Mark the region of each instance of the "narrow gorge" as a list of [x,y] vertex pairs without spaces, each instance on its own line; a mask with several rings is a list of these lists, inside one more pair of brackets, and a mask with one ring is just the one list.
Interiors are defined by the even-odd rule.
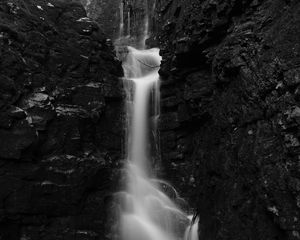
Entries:
[[225,240],[300,240],[300,37],[300,0],[5,0],[0,3],[0,240]]

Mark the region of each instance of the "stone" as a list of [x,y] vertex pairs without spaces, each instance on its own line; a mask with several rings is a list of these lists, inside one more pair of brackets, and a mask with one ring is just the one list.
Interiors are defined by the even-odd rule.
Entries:
[[109,221],[103,211],[106,207],[104,199],[115,191],[118,186],[118,169],[121,153],[123,134],[123,91],[121,78],[123,74],[121,63],[117,60],[112,47],[103,31],[95,21],[87,18],[86,12],[79,0],[51,0],[47,1],[37,0],[19,1],[12,0],[0,2],[0,201],[0,239],[12,240],[23,239],[29,240],[54,239],[83,239],[96,240],[110,234]]
[[0,137],[1,141],[0,150],[0,158],[9,159],[20,159],[21,157],[22,151],[27,149],[34,142],[36,138],[36,133],[34,128],[32,128],[26,120],[21,120],[23,121],[20,121],[9,129],[0,129]]
[[[248,0],[242,1],[198,0],[184,1],[177,0],[169,1],[157,0],[156,27],[152,29],[153,35],[148,42],[161,49],[162,63],[160,72],[162,105],[160,121],[162,150],[161,175],[172,183],[196,210],[200,217],[200,239],[297,239],[300,225],[293,220],[299,216],[299,196],[298,192],[299,168],[299,67],[300,5],[298,1],[269,0],[265,1]],[[178,125],[173,125],[173,119],[177,119]]]

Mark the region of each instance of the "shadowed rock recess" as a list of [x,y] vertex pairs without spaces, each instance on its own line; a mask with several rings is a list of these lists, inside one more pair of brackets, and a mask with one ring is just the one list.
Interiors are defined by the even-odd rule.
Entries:
[[44,0],[9,0],[0,2],[0,240],[26,240],[111,239],[106,228],[108,219],[110,193],[114,192],[118,165],[121,158],[121,149],[123,136],[123,93],[120,77],[123,73],[120,63],[116,60],[111,47],[96,23],[87,18],[84,8],[76,1]]
[[157,0],[156,7],[157,14],[156,35],[147,43],[160,47],[163,60],[160,72],[162,79],[162,111],[160,121],[163,177],[170,180],[199,212],[201,220],[200,227],[200,239],[209,240],[271,240],[300,239],[300,84],[300,2],[296,0],[174,0]]

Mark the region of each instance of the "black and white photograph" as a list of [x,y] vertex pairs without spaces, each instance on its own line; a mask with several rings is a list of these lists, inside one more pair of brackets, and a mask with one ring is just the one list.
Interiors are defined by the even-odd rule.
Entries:
[[0,240],[300,240],[300,0],[0,0]]

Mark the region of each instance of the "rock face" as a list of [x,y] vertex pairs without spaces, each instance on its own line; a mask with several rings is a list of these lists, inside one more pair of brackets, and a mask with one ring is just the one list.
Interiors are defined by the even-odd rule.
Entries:
[[[155,5],[155,0],[80,0],[85,7],[89,17],[95,20],[99,24],[101,28],[107,36],[114,40],[118,39],[119,37],[130,36],[136,40],[140,38],[145,32],[145,20],[147,15],[149,19],[149,26],[152,26],[154,19],[152,16],[154,11]],[[120,27],[121,19],[123,16],[123,23],[124,25],[122,29]]]
[[116,39],[119,35],[120,12],[120,4],[121,0],[80,0],[85,7],[89,17],[96,21],[107,36],[112,39]]
[[84,8],[76,1],[9,0],[0,2],[0,183],[0,240],[15,240],[104,239],[109,238],[107,228],[109,224],[107,215],[110,214],[109,199],[111,194],[115,189],[118,171],[116,171],[120,163],[123,134],[122,124],[123,112],[122,102],[123,98],[122,86],[119,78],[123,73],[120,63],[116,60],[111,47],[96,23],[87,18]]
[[300,3],[296,0],[225,0],[172,0],[168,1],[156,0],[157,13],[156,36],[147,43],[160,47],[163,60],[161,71],[162,81],[162,113],[160,121],[162,155],[165,178],[171,180],[198,210],[201,218],[201,239],[210,240],[234,240],[249,239],[253,240],[300,239],[300,145],[299,140],[300,116]]

